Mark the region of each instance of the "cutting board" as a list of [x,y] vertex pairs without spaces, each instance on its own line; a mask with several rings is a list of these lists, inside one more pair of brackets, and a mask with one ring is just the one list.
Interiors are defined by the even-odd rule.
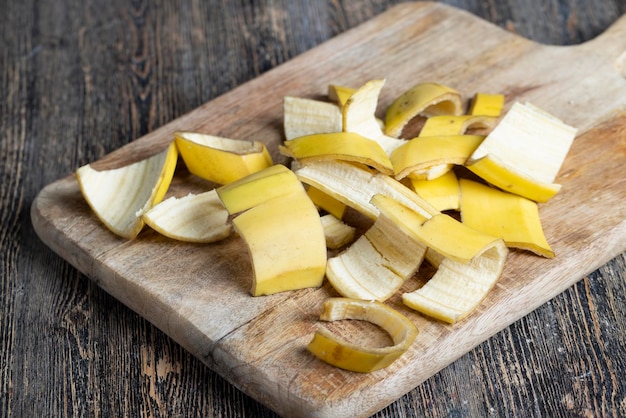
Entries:
[[[251,268],[244,242],[236,235],[216,244],[187,244],[169,240],[146,227],[136,239],[128,241],[110,234],[90,211],[72,174],[43,188],[31,206],[32,222],[39,236],[52,249],[113,296],[147,319],[241,390],[283,416],[356,417],[371,415],[395,400],[485,340],[567,288],[626,249],[626,20],[624,16],[601,36],[580,46],[543,46],[503,30],[467,13],[439,3],[404,3],[237,88],[108,155],[93,165],[100,169],[129,163],[164,149],[176,130],[190,130],[233,138],[265,141],[276,162],[287,162],[277,151],[282,139],[282,104],[284,95],[318,98],[324,95],[330,82],[356,87],[373,78],[386,78],[379,105],[381,113],[397,95],[419,82],[435,81],[454,87],[469,99],[476,92],[505,93],[508,107],[515,101],[529,101],[578,128],[580,132],[556,180],[564,186],[555,198],[539,207],[547,238],[557,255],[550,260],[521,251],[511,251],[501,280],[475,313],[456,325],[447,325],[424,317],[403,307],[398,294],[387,302],[413,320],[421,332],[409,351],[387,369],[367,374],[352,373],[326,365],[309,354],[305,348],[318,326],[329,326],[318,321],[324,299],[337,295],[330,286],[259,297],[250,296]],[[384,333],[358,321],[343,321],[334,328],[371,344],[385,344]],[[181,195],[215,186],[192,177],[182,166],[176,173],[169,195]],[[427,272],[421,271],[402,288],[411,291],[424,282]]]

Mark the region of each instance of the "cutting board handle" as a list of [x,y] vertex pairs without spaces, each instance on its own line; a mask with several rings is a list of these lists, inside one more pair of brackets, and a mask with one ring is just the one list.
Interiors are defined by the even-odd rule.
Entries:
[[626,78],[626,14],[624,14],[603,32],[595,38],[579,46],[581,49],[585,49],[591,51],[601,51],[608,56],[610,60],[614,62],[616,69],[623,78]]

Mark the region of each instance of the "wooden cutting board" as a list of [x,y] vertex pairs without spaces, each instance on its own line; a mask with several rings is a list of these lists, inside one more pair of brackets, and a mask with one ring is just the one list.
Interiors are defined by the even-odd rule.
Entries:
[[[260,139],[267,144],[276,162],[286,162],[277,152],[282,136],[282,102],[285,95],[317,98],[324,95],[330,82],[356,87],[373,78],[387,79],[380,100],[381,112],[398,95],[420,81],[438,81],[460,90],[468,99],[476,92],[505,93],[508,107],[515,101],[529,101],[579,128],[579,134],[557,179],[563,186],[561,193],[540,208],[547,238],[558,256],[550,260],[519,251],[511,251],[502,279],[475,314],[453,327],[423,317],[403,307],[398,295],[387,302],[414,320],[421,332],[409,352],[385,370],[365,375],[343,371],[318,361],[304,350],[319,323],[322,301],[336,293],[327,283],[324,287],[255,298],[250,296],[251,269],[244,243],[236,236],[211,245],[187,244],[168,240],[147,228],[131,242],[113,236],[96,220],[81,195],[74,175],[46,186],[32,204],[32,222],[39,236],[52,249],[119,300],[143,316],[241,390],[284,416],[347,417],[368,416],[386,406],[503,328],[538,307],[626,249],[626,18],[622,18],[604,34],[586,44],[568,47],[544,46],[518,37],[465,12],[440,4],[406,2],[253,80],[104,157],[94,165],[101,168],[125,164],[163,149],[176,130],[191,130],[240,139]],[[193,178],[182,167],[177,173],[169,194],[181,195],[213,186]],[[364,338],[372,343],[384,342],[383,335],[366,325],[349,323],[339,326],[346,333],[368,332]],[[425,279],[419,275],[407,282],[403,290],[412,290]]]

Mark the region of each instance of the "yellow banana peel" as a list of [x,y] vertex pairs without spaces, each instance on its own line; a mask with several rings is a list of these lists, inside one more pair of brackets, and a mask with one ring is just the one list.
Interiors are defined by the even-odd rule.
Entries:
[[108,170],[96,170],[88,164],[77,169],[76,175],[82,195],[95,214],[111,232],[121,237],[129,239],[135,238],[144,226],[143,214],[163,199],[169,187],[176,167],[178,155],[176,146],[173,141],[164,151],[143,160],[122,167]]
[[279,148],[282,154],[295,159],[303,165],[310,161],[331,160],[338,160],[356,162],[370,166],[385,174],[393,174],[393,168],[388,156],[377,142],[352,132],[335,132],[337,133],[316,134],[300,137],[287,141]]
[[228,237],[232,231],[232,226],[228,221],[228,214],[217,194],[215,189],[199,194],[189,194],[180,198],[171,197],[154,206],[143,215],[143,219],[148,226],[163,235],[176,240],[199,243],[211,243]]
[[248,141],[226,138],[194,132],[176,132],[174,135],[176,144],[183,160],[190,172],[200,177],[219,184],[226,184],[272,165],[272,159],[264,144],[259,141]]
[[220,187],[216,190],[226,209],[232,214],[244,211],[274,198],[283,196],[300,191],[302,185],[298,182],[293,181],[293,172],[283,165],[277,164]]
[[366,347],[352,343],[322,327],[316,331],[312,340],[307,347],[310,352],[323,361],[329,364],[346,370],[363,373],[376,371],[388,367],[408,350],[417,336],[419,331],[411,321],[399,312],[380,302],[356,300],[345,298],[329,298],[324,303],[324,310],[320,317],[322,321],[355,320],[368,321],[380,327],[389,334],[393,342],[393,346],[381,347]]
[[540,218],[537,203],[528,199],[487,186],[471,180],[460,179],[461,201],[460,207],[462,222],[472,228],[503,239],[509,247],[524,249],[548,258],[553,258],[555,255],[545,237]]
[[500,116],[504,106],[505,96],[502,94],[497,94],[477,93],[473,99],[468,113],[471,115],[482,115],[496,118]]
[[356,90],[356,89],[349,87],[333,84],[328,85],[328,98],[332,101],[336,103],[341,107],[343,107],[349,98]]
[[310,186],[307,189],[307,193],[309,197],[318,208],[327,212],[335,217],[340,220],[342,219],[346,210],[347,206],[346,204],[333,197],[322,191],[314,187]]
[[464,165],[468,158],[484,140],[484,136],[476,135],[450,135],[442,136],[417,137],[407,142],[393,151],[390,158],[394,171],[394,177],[399,180],[408,176],[417,179],[431,180],[445,174],[455,165]]
[[376,117],[376,111],[380,92],[385,83],[385,80],[370,80],[354,92],[347,100],[343,107],[343,131],[357,133],[378,143],[388,155],[396,148],[404,143],[404,140],[391,137],[384,133],[379,122]]
[[455,135],[464,135],[468,129],[472,128],[487,129],[493,129],[497,121],[496,117],[480,115],[440,115],[427,118],[422,128],[419,133],[419,137]]
[[427,218],[439,212],[429,203],[409,188],[391,177],[384,174],[345,162],[337,161],[320,161],[298,168],[295,172],[301,181],[320,190],[370,218],[375,220],[379,216],[379,211],[371,202],[372,197],[377,194],[389,196],[401,202]]
[[240,212],[232,221],[235,230],[245,242],[248,248],[254,273],[251,292],[253,296],[267,295],[290,290],[321,286],[324,277],[327,258],[325,233],[317,209],[308,196],[303,186],[292,171],[281,165],[276,165],[219,188],[216,191],[231,215]]
[[560,185],[555,183],[556,177],[576,135],[576,129],[531,104],[514,103],[512,107],[493,130],[467,160],[466,167],[489,183],[501,189],[538,202],[545,202],[552,198],[560,189]]
[[470,228],[448,215],[441,213],[426,218],[392,198],[382,195],[373,196],[372,202],[375,206],[416,239],[443,256],[462,263],[468,263],[493,245],[498,238]]
[[459,186],[459,181],[454,171],[452,170],[432,180],[421,180],[410,178],[411,186],[416,193],[434,206],[438,211],[455,210],[459,210],[460,191]]
[[462,101],[459,92],[447,86],[436,83],[421,83],[416,85],[395,99],[387,109],[385,119],[386,135],[393,137],[400,137],[403,129],[411,119],[419,115],[423,115],[428,117],[439,115],[461,115],[463,111]]

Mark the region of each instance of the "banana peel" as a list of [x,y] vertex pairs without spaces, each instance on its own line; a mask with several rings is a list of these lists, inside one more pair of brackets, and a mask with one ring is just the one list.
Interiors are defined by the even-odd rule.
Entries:
[[385,116],[386,135],[397,138],[401,136],[403,128],[416,116],[421,115],[428,117],[439,115],[461,115],[463,112],[463,106],[461,97],[458,91],[442,84],[426,82],[417,84],[395,99],[387,109]]
[[323,361],[336,367],[351,371],[363,373],[371,372],[385,368],[389,366],[407,351],[417,336],[419,331],[409,319],[397,311],[384,304],[378,302],[357,300],[346,298],[330,298],[325,301],[320,319],[324,321],[353,320],[368,321],[378,326],[388,333],[392,339],[394,345],[385,347],[366,347],[352,343],[325,328],[321,328],[316,331],[311,342],[307,346],[307,350]]
[[325,236],[327,249],[336,250],[353,242],[356,234],[356,229],[340,220],[340,219],[329,213],[320,217]]
[[410,178],[410,183],[413,189],[416,193],[434,206],[438,210],[442,212],[448,210],[459,210],[460,206],[460,196],[459,179],[454,171],[452,170],[432,180],[423,180]]
[[502,273],[508,253],[506,245],[503,240],[495,240],[492,245],[468,263],[462,263],[446,257],[432,250],[427,250],[426,259],[438,269],[424,286],[412,292],[402,293],[402,301],[406,306],[430,317],[452,324],[456,323],[467,317],[477,308],[497,282]]
[[236,215],[232,221],[234,229],[245,242],[249,250],[253,271],[253,279],[251,291],[253,296],[267,295],[285,291],[321,286],[323,282],[327,258],[325,233],[317,209],[308,196],[303,186],[292,171],[281,165],[276,165],[219,188],[217,193],[231,215]]
[[340,221],[343,217],[347,208],[346,204],[333,197],[314,187],[310,186],[307,189],[307,193],[309,197],[316,206],[320,209],[327,212],[332,215]]
[[393,178],[379,172],[345,162],[337,161],[319,161],[296,169],[295,173],[302,182],[320,190],[373,220],[379,216],[379,210],[371,202],[372,197],[377,194],[389,196],[401,202],[427,218],[440,212],[409,188]]
[[470,129],[485,129],[489,130],[494,128],[498,119],[492,116],[478,115],[468,115],[440,115],[427,118],[419,133],[419,137],[455,135],[463,135]]
[[220,184],[226,184],[273,165],[271,156],[263,143],[259,141],[249,141],[226,138],[194,132],[174,132],[175,141],[183,161],[191,173],[207,180]]
[[403,144],[404,140],[391,137],[385,134],[376,116],[376,112],[380,92],[386,81],[385,80],[370,80],[354,92],[346,101],[343,107],[342,113],[343,119],[342,130],[346,132],[353,132],[375,141],[383,148],[387,155],[390,155],[393,150]]
[[392,174],[394,170],[391,161],[379,143],[355,133],[351,132],[336,132],[331,133],[307,135],[286,141],[279,149],[282,154],[297,160],[300,164],[304,165],[311,161],[334,160],[357,162],[372,167],[385,174]]
[[468,114],[471,115],[481,115],[489,117],[498,118],[501,114],[504,106],[505,98],[503,94],[476,93],[472,101]]
[[394,177],[399,180],[409,176],[414,179],[431,180],[445,174],[455,165],[464,165],[467,160],[483,141],[485,136],[477,135],[447,135],[441,136],[417,137],[407,142],[393,151],[390,158],[394,171]]
[[533,105],[516,102],[493,130],[467,160],[466,167],[489,183],[501,189],[538,202],[546,202],[559,192],[561,186],[555,182],[556,177],[576,135],[576,129]]
[[181,241],[199,243],[209,243],[221,240],[231,235],[232,227],[228,219],[229,215],[218,196],[216,190],[212,190],[197,194],[191,194],[178,198],[173,196],[154,206],[143,215],[144,222],[154,230],[169,238]]
[[328,99],[336,103],[342,108],[346,103],[349,98],[356,90],[355,88],[334,84],[330,84],[328,87]]
[[419,267],[425,254],[427,247],[401,230],[397,224],[383,214],[381,214],[370,229],[339,255],[329,259],[327,265],[326,276],[335,290],[343,296],[355,299],[385,301],[395,293],[409,277],[413,276]]
[[291,140],[303,136],[323,133],[342,132],[342,112],[341,107],[336,104],[317,100],[288,96],[284,98],[283,107],[283,123],[285,136],[286,140]]
[[460,179],[460,186],[461,196],[460,203],[461,219],[463,223],[472,228],[503,239],[508,247],[526,250],[547,258],[553,258],[555,255],[545,236],[541,222],[537,203],[528,199],[467,179]]
[[83,166],[76,170],[76,175],[82,195],[95,214],[110,231],[121,237],[129,239],[135,238],[144,226],[143,214],[163,199],[170,185],[177,163],[178,153],[175,143],[171,142],[165,150],[146,159],[118,168],[107,170],[96,170],[89,164]]

